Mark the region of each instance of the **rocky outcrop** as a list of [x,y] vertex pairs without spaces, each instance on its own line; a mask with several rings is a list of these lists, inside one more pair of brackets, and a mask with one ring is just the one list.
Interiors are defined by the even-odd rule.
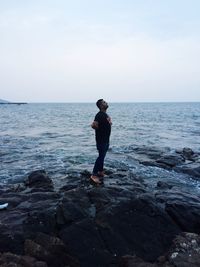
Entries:
[[[89,184],[89,172],[85,171],[79,174],[79,178],[75,180],[69,177],[68,183],[57,192],[53,189],[53,183],[45,171],[37,171],[30,174],[22,185],[17,186],[0,188],[0,203],[9,202],[8,209],[0,211],[0,266],[59,267],[69,266],[74,267],[81,266],[86,267],[103,266],[157,266],[157,264],[172,264],[158,266],[177,266],[170,257],[176,251],[172,249],[173,239],[178,249],[178,244],[175,239],[178,235],[187,238],[194,245],[191,249],[200,249],[198,236],[195,235],[196,244],[188,235],[181,235],[186,231],[198,234],[200,227],[200,195],[193,196],[187,192],[165,183],[159,182],[155,188],[150,190],[142,178],[127,170],[114,170],[108,172],[104,179],[104,184],[98,188]],[[190,250],[184,252],[185,257]],[[192,263],[188,257],[188,264]],[[125,255],[135,255],[131,256],[122,257]]]
[[140,258],[134,255],[134,256],[127,255],[122,257],[119,264],[119,267],[199,267],[200,265],[200,236],[196,234],[190,233],[183,233],[179,235],[173,240],[173,244],[167,254],[158,258],[156,262],[154,263],[147,262]]
[[177,172],[185,173],[189,175],[198,180],[199,180],[200,176],[200,154],[196,152],[195,152],[191,149],[186,147],[181,150],[172,150],[168,148],[162,148],[164,149],[153,147],[144,147],[146,146],[142,147],[133,148],[131,153],[133,157],[134,158],[138,160],[142,164],[148,166],[153,166],[166,169],[169,170],[173,170]]

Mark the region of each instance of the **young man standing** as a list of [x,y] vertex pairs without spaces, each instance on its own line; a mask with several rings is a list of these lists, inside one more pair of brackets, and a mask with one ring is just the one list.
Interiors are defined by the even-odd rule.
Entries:
[[106,112],[108,107],[108,106],[107,102],[102,99],[99,99],[96,103],[96,104],[100,111],[97,113],[93,122],[91,125],[92,128],[95,129],[96,144],[99,155],[94,165],[93,172],[90,178],[93,183],[100,184],[101,182],[100,177],[104,176],[103,168],[104,164],[104,159],[108,150],[109,146],[109,141],[111,130],[111,126],[112,124],[111,119]]

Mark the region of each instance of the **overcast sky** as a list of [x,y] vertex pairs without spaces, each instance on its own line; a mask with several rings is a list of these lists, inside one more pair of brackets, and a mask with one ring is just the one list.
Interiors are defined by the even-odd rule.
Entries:
[[162,101],[200,101],[200,0],[78,0],[0,0],[0,98],[15,101],[40,102],[92,102],[101,97],[111,102]]

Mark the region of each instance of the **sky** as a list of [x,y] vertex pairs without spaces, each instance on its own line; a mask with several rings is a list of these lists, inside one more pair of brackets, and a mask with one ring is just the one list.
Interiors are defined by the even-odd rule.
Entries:
[[0,0],[0,98],[13,101],[40,102],[94,102],[101,97],[110,102],[165,102],[200,101],[200,1],[196,0],[100,0],[8,0]]

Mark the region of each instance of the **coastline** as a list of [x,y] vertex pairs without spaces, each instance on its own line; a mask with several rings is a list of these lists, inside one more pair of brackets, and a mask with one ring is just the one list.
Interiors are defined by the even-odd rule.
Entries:
[[[118,167],[106,169],[106,174],[103,185],[98,187],[92,186],[89,182],[90,172],[86,169],[76,173],[72,172],[67,174],[64,185],[56,190],[52,181],[47,172],[43,170],[34,171],[27,175],[23,182],[13,185],[5,185],[0,187],[1,196],[0,203],[9,202],[7,209],[0,211],[0,253],[0,264],[21,262],[20,267],[33,267],[37,266],[48,267],[63,267],[67,265],[74,267],[92,267],[96,266],[109,267],[125,267],[140,266],[158,267],[191,266],[191,258],[195,267],[200,266],[200,238],[199,234],[200,216],[200,194],[193,195],[189,193],[179,185],[176,186],[169,181],[163,181],[162,177],[152,189],[144,179],[128,169]],[[186,148],[181,151],[177,151],[177,156],[166,156],[158,160],[158,151],[149,151],[149,156],[154,159],[160,168],[171,168],[182,162],[181,155],[189,160],[197,161],[197,155],[191,150]],[[140,155],[145,152],[140,150]]]
[[22,105],[27,104],[29,103],[23,102],[13,102],[11,103],[0,103],[0,105]]

